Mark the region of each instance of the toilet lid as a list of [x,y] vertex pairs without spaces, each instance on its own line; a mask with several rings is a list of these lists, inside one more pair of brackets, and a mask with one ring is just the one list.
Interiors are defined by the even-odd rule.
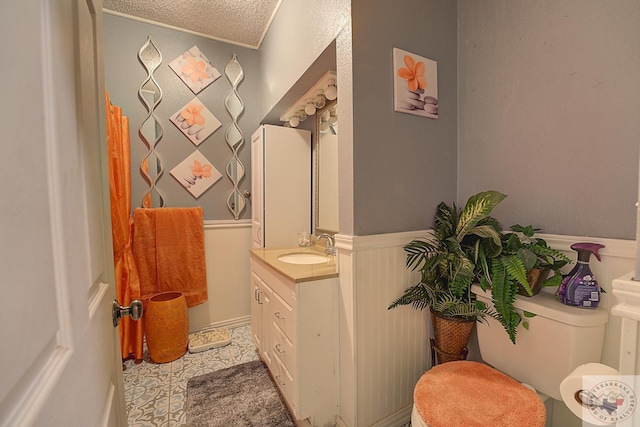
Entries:
[[414,388],[414,404],[421,418],[431,427],[487,427],[544,427],[546,416],[545,406],[535,393],[508,376],[484,364],[470,361],[453,361],[436,366],[424,374]]

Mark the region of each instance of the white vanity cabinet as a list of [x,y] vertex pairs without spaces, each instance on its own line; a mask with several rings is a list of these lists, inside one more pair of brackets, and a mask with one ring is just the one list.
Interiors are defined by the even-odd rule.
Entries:
[[270,125],[263,125],[252,135],[251,144],[252,178],[252,221],[253,247],[297,246],[297,233],[303,231],[311,232],[311,135],[309,131]]
[[335,277],[308,281],[295,282],[253,255],[251,259],[252,289],[252,326],[254,339],[261,357],[269,369],[287,404],[297,420],[307,419],[312,426],[334,425],[337,412],[337,313],[336,305],[337,281]]
[[252,288],[251,311],[251,325],[253,338],[261,358],[268,366],[272,365],[271,357],[268,351],[269,346],[268,337],[263,334],[263,325],[268,323],[271,309],[271,301],[273,297],[273,291],[260,278],[253,270],[251,273]]

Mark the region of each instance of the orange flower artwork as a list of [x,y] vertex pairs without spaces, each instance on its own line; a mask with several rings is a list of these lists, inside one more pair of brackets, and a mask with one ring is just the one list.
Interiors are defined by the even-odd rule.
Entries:
[[170,173],[178,182],[186,190],[197,199],[209,188],[223,176],[200,151],[196,150],[171,170]]
[[439,117],[439,108],[437,74],[437,62],[410,52],[397,48],[393,48],[393,63],[394,111],[435,119]]
[[183,109],[180,113],[181,117],[184,118],[188,125],[192,126],[196,124],[200,125],[204,125],[205,120],[201,113],[204,107],[204,104],[197,105],[193,103],[189,103],[186,108]]
[[197,146],[201,143],[221,126],[221,122],[214,116],[198,98],[194,98],[171,116],[170,119],[176,126],[191,142]]
[[221,76],[220,72],[212,65],[210,60],[206,56],[197,46],[194,46],[182,54],[169,63],[169,66],[188,87],[192,90],[194,94],[197,94],[216,80]]
[[404,59],[405,67],[398,69],[398,76],[406,80],[410,91],[414,92],[418,89],[425,89],[428,84],[425,74],[426,67],[423,61],[416,62],[410,55],[404,55]]
[[193,165],[190,166],[190,168],[196,178],[200,177],[203,178],[207,178],[211,177],[211,172],[212,166],[209,164],[203,165],[197,160],[195,160]]
[[198,61],[195,57],[191,56],[187,56],[185,59],[185,63],[182,68],[182,73],[189,77],[194,84],[200,80],[207,79],[209,76],[206,71],[206,65],[204,61]]

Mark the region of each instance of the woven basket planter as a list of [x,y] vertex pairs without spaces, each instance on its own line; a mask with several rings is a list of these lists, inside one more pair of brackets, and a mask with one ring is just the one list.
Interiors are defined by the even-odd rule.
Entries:
[[468,353],[467,347],[471,333],[476,322],[475,320],[466,320],[458,318],[446,317],[431,311],[431,319],[434,336],[431,340],[432,365],[458,360],[465,360]]

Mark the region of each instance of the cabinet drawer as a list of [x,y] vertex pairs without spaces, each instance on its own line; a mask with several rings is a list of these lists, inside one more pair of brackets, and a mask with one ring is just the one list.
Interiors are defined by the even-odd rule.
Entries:
[[272,268],[268,267],[257,257],[251,256],[251,268],[260,278],[263,282],[268,284],[272,287],[273,291],[281,297],[281,299],[291,306],[296,306],[296,300],[295,283],[287,279],[283,276],[277,273]]
[[273,321],[291,342],[295,345],[295,332],[296,328],[295,319],[295,313],[294,309],[281,298],[277,293],[273,293],[272,305]]
[[273,360],[272,373],[275,381],[290,409],[293,413],[296,419],[301,419],[300,409],[297,400],[297,384],[295,380],[287,370],[277,354],[272,353]]
[[297,373],[296,352],[296,347],[285,335],[283,331],[274,323],[272,325],[272,342],[271,340],[272,353],[276,355],[283,364],[292,377],[296,377]]

